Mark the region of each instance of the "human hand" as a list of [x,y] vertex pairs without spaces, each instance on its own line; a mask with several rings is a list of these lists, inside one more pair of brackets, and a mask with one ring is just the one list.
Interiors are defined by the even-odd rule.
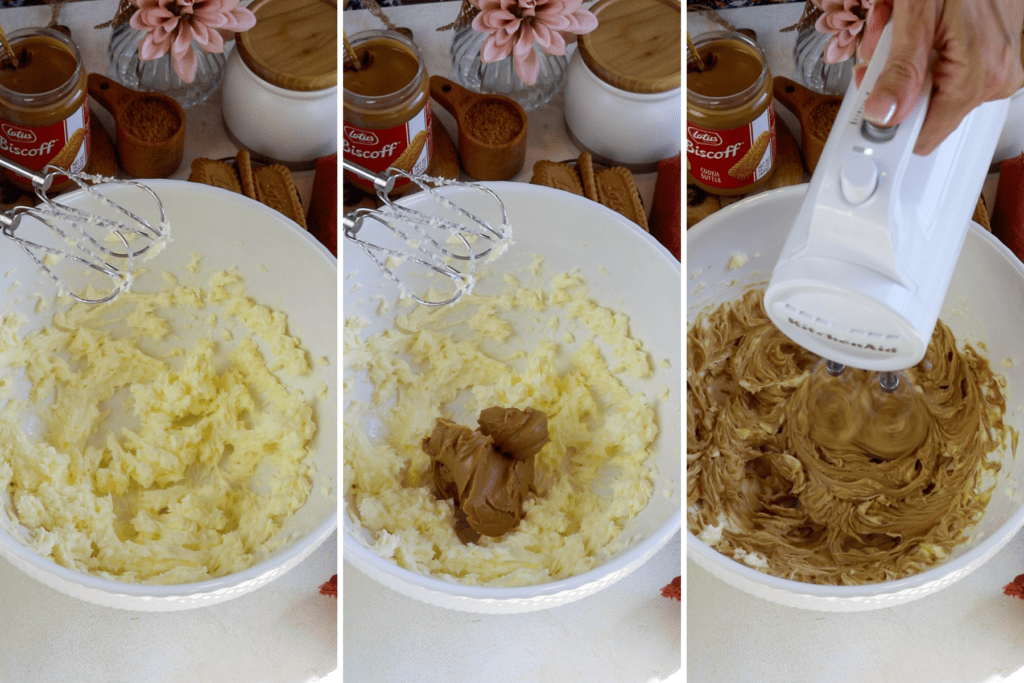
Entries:
[[858,55],[864,61],[854,69],[858,84],[875,49],[882,31],[891,15],[893,23],[893,41],[886,65],[865,105],[865,118],[878,126],[891,126],[906,120],[918,100],[934,49],[935,57],[931,63],[932,85],[931,101],[914,149],[915,154],[926,155],[935,149],[975,107],[986,101],[1009,97],[1024,84],[1024,68],[1021,63],[1021,35],[1024,22],[1024,3],[1019,0],[876,0],[866,21]]

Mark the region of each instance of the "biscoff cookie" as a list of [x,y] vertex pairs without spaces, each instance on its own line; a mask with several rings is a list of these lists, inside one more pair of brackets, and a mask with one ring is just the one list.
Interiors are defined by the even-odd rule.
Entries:
[[413,138],[407,147],[390,167],[407,172],[411,172],[414,164],[422,151],[426,141],[427,134],[425,130],[420,130]]
[[531,183],[563,190],[577,195],[584,196],[584,189],[579,174],[568,164],[546,160],[539,160],[534,165]]
[[187,180],[229,190],[238,193],[242,193],[242,187],[237,173],[233,165],[226,161],[203,158],[197,158],[192,161],[190,174]]
[[728,172],[730,176],[738,180],[742,180],[750,176],[757,167],[765,153],[770,143],[771,136],[770,131],[763,131],[755,140],[752,146],[744,155]]
[[457,148],[448,131],[438,118],[434,117],[432,121],[432,129],[433,151],[431,163],[427,171],[427,175],[435,177],[457,180],[461,170]]
[[640,226],[646,231],[648,227],[646,216],[632,174],[625,167],[615,167],[603,170],[596,174],[595,180],[599,202],[603,205],[619,213]]
[[58,153],[48,164],[67,170],[78,154],[85,139],[85,127],[75,130],[64,146]]
[[118,169],[118,162],[116,148],[112,139],[98,117],[90,117],[90,147],[89,158],[84,170],[87,174],[109,177],[116,177]]
[[235,168],[238,175],[242,192],[247,197],[259,201],[253,177],[253,171],[250,154],[247,149],[243,148],[238,151],[235,158]]
[[701,188],[694,184],[687,184],[686,188],[687,192],[687,229],[688,229],[721,208],[721,204],[719,198],[706,192]]
[[979,199],[976,205],[975,210],[972,216],[972,220],[989,232],[992,231],[991,221],[987,210],[987,206],[983,194]]
[[593,201],[599,201],[598,197],[592,156],[589,152],[584,151],[579,156],[576,163],[576,169],[580,176],[584,195],[587,198]]
[[278,211],[307,230],[307,226],[297,190],[290,172],[285,166],[277,164],[254,168],[253,175],[256,192],[262,203]]

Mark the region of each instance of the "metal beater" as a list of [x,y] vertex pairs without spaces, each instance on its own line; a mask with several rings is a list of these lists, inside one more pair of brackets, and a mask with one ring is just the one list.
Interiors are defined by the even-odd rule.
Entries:
[[[0,166],[30,180],[40,203],[33,207],[16,207],[5,214],[0,214],[0,231],[19,246],[58,286],[62,291],[81,303],[96,304],[112,300],[131,286],[135,257],[148,253],[155,254],[168,238],[169,228],[161,201],[149,187],[136,181],[111,178],[83,173],[75,173],[48,164],[38,174],[0,156]],[[107,295],[98,297],[73,293],[68,282],[72,273],[65,271],[60,277],[52,268],[62,262],[78,263],[110,279],[115,286]],[[86,193],[113,211],[116,217],[104,216],[63,204],[46,195],[56,176],[67,176]],[[117,183],[137,188],[155,203],[156,224],[115,203],[94,187],[91,183]]]
[[[400,286],[403,292],[421,305],[438,306],[451,304],[473,289],[477,261],[484,259],[490,260],[499,257],[511,242],[511,230],[504,205],[493,190],[483,185],[407,173],[391,167],[380,176],[343,159],[343,169],[373,184],[383,205],[380,209],[358,209],[342,219],[345,237],[362,248],[384,274]],[[395,271],[404,266],[415,266],[441,275],[453,281],[455,290],[452,296],[441,301],[431,301],[411,293],[407,288],[407,282]],[[494,202],[500,215],[500,226],[452,202],[432,185],[450,185],[475,189]],[[439,213],[427,213],[393,201],[388,196],[398,178],[406,178],[416,184],[439,208]],[[367,241],[359,236],[370,220],[384,229],[383,236],[395,246]],[[466,263],[462,271],[453,264],[458,262]]]

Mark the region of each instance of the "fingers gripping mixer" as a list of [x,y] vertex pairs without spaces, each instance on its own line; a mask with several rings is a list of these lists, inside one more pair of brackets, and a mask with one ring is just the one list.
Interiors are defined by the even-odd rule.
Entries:
[[1008,99],[985,103],[973,110],[937,149],[924,158],[911,153],[926,113],[931,87],[930,77],[910,118],[897,126],[876,129],[863,118],[864,103],[882,69],[892,43],[891,24],[884,31],[859,89],[853,82],[845,96],[799,212],[776,265],[763,300],[767,315],[780,330],[801,346],[838,364],[887,373],[914,366],[924,357],[1008,110]]

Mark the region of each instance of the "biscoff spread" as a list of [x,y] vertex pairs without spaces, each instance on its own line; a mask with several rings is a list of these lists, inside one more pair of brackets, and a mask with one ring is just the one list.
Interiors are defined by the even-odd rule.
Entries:
[[[423,450],[432,458],[433,479],[439,498],[454,500],[471,531],[479,535],[499,537],[515,527],[523,516],[523,504],[528,494],[536,491],[534,480],[534,458],[549,440],[546,414],[528,407],[524,409],[493,407],[480,411],[479,430],[472,430],[445,419],[438,419],[433,431],[422,443]],[[456,531],[463,543],[477,540],[460,525],[458,512],[456,518]]]
[[[393,31],[367,31],[352,36],[351,43],[356,56],[355,62],[346,63],[343,73],[343,153],[349,160],[379,176],[392,167],[413,174],[424,174],[429,167],[433,154],[429,78],[416,45],[401,34]],[[353,174],[345,173],[346,181],[369,193],[376,191],[371,183]],[[408,178],[397,177],[391,195],[403,194],[416,186]]]
[[760,46],[741,33],[714,32],[698,37],[695,42],[700,61],[690,57],[687,66],[687,159],[688,181],[709,193],[728,196],[749,193],[765,185],[774,169],[775,147],[775,127],[772,103],[772,77]]
[[60,87],[74,74],[77,64],[73,55],[57,42],[45,37],[35,37],[18,43],[15,63],[8,58],[0,64],[0,85],[18,93],[27,94],[38,94],[50,91]]
[[750,48],[739,41],[726,39],[713,42],[700,51],[702,68],[692,59],[687,65],[687,88],[696,93],[710,97],[726,97],[741,93],[756,83],[763,69],[763,63]]
[[369,40],[356,49],[358,69],[353,65],[346,65],[344,72],[344,85],[346,89],[364,96],[382,96],[394,93],[407,86],[415,77],[419,68],[419,63],[416,57],[399,43],[386,39]]
[[[76,45],[62,33],[48,28],[30,28],[12,32],[8,38],[15,56],[13,61],[7,56],[0,63],[0,155],[34,172],[41,172],[49,163],[73,172],[82,171],[87,163],[91,147],[86,73]],[[5,171],[6,178],[20,189],[33,190],[32,182],[16,172]],[[56,175],[49,188],[57,192],[74,184],[65,175]]]

